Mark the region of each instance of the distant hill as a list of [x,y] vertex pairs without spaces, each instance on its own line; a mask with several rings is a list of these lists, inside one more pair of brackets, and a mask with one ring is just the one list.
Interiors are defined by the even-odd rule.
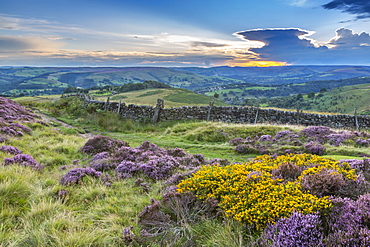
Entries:
[[273,107],[293,109],[299,108],[303,110],[325,112],[330,112],[348,114],[354,114],[354,109],[356,108],[358,114],[370,115],[370,83],[365,84],[360,84],[335,88],[324,92],[303,94],[295,95],[291,96],[257,100],[251,101],[255,104],[259,104],[266,107]]
[[370,76],[370,66],[283,66],[281,67],[224,67],[202,68],[191,68],[181,67],[173,68],[151,67],[60,67],[53,68],[43,67],[0,67],[0,95],[32,95],[55,94],[62,93],[67,87],[80,87],[85,89],[98,86],[119,85],[142,82],[146,80],[156,81],[167,84],[173,87],[183,88],[191,90],[201,90],[205,88],[220,88],[225,85],[249,83],[266,86],[274,86],[284,84],[291,84],[304,83],[308,81],[345,79],[349,78]]
[[[164,99],[164,105],[167,109],[169,107],[192,106],[196,105],[198,106],[209,105],[209,103],[215,99],[212,97],[194,93],[192,91],[180,88],[157,88],[155,89],[150,89],[138,90],[116,94],[106,93],[101,95],[99,91],[91,92],[91,95],[93,95],[95,100],[106,101],[109,96],[110,98],[110,102],[117,102],[121,101],[127,104],[146,105],[155,106],[158,98]],[[16,101],[51,102],[60,99],[60,95],[45,95],[43,96],[36,96],[32,97],[28,96],[24,97],[20,97],[13,99]],[[227,105],[227,104],[219,100],[215,100],[215,105]]]
[[178,87],[190,89],[197,89],[205,86],[207,87],[219,84],[220,85],[239,82],[238,80],[226,78],[214,78],[169,68],[151,67],[135,67],[113,68],[55,68],[40,68],[25,67],[21,68],[0,68],[0,94],[10,95],[17,94],[31,95],[46,94],[55,94],[62,93],[66,88],[71,87],[92,88],[90,87],[113,85],[119,86],[129,83],[136,83],[143,82],[147,80],[162,82],[174,87]]
[[269,67],[230,67],[222,66],[224,67],[201,68],[177,68],[178,70],[192,72],[200,75],[226,77],[241,80],[247,83],[266,85],[286,84],[293,83],[300,83],[308,81],[323,80],[334,80],[365,76],[370,76],[370,66],[310,66],[291,66]]

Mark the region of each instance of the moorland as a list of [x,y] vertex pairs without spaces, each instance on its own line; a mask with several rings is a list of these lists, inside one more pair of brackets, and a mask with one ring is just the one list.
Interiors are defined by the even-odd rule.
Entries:
[[[43,95],[32,98],[0,98],[0,195],[1,209],[0,244],[6,246],[368,246],[370,242],[370,141],[370,129],[333,129],[323,126],[273,125],[251,125],[198,121],[168,121],[155,124],[130,120],[92,105],[88,106],[77,97],[64,98]],[[168,97],[166,107],[192,104],[208,104],[210,100],[216,100],[216,104],[226,104],[212,94],[208,96],[196,94],[188,90],[176,88],[148,88],[119,93],[118,88],[102,87],[89,91],[96,97],[109,97],[138,104],[146,104],[156,98],[177,93],[176,97]],[[318,98],[333,97],[336,88],[328,89]],[[315,100],[316,95],[312,98],[302,93],[303,100]],[[349,98],[343,97],[343,104],[348,104]],[[165,90],[178,90],[167,95]],[[65,85],[79,90],[75,85]],[[347,90],[355,90],[351,84]],[[138,102],[134,100],[149,99]]]

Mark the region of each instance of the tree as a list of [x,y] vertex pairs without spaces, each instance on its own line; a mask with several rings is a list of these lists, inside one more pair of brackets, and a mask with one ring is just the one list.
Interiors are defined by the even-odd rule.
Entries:
[[315,97],[315,93],[313,92],[309,92],[307,95],[307,97],[311,99]]

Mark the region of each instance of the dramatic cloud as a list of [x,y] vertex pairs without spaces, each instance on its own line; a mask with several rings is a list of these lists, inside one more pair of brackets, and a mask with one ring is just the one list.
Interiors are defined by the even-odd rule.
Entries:
[[238,36],[245,40],[261,41],[266,44],[261,48],[250,49],[259,55],[260,59],[292,63],[300,63],[304,60],[314,62],[323,51],[327,49],[327,47],[316,47],[312,40],[306,38],[314,32],[293,28],[288,29],[261,29],[244,31],[235,33]]
[[336,37],[335,37],[329,41],[327,45],[332,45],[334,50],[335,49],[360,49],[366,46],[366,47],[370,46],[370,35],[367,33],[363,32],[359,34],[354,33],[351,29],[341,28],[336,31]]
[[322,6],[326,9],[336,9],[341,10],[348,13],[356,15],[358,19],[361,19],[370,18],[370,1],[368,0],[334,0]]
[[266,44],[261,48],[252,48],[251,51],[258,55],[258,60],[276,61],[285,62],[289,64],[369,64],[370,48],[370,38],[369,34],[364,32],[357,34],[349,29],[341,28],[336,31],[336,36],[325,44],[319,45],[312,39],[307,38],[314,32],[293,28],[288,29],[275,29],[253,30],[245,31],[234,33],[243,39],[248,40],[262,41]]

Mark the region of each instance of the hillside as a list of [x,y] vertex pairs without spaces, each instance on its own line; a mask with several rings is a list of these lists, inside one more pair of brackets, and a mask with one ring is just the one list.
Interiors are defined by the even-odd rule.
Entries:
[[347,114],[354,114],[354,109],[356,108],[358,114],[363,114],[370,115],[370,83],[367,84],[361,84],[336,88],[318,93],[310,93],[306,95],[297,95],[286,97],[281,97],[262,100],[254,100],[255,103],[259,103],[267,107],[274,107],[294,109],[298,107],[303,110],[316,111],[333,112]]
[[231,78],[241,80],[247,83],[250,83],[264,85],[273,85],[294,83],[302,83],[307,81],[328,80],[334,80],[365,76],[370,76],[370,66],[312,66],[308,65],[306,66],[289,66],[267,67],[230,67],[222,66],[224,67],[201,68],[176,68],[179,70],[186,71],[207,76],[217,76]]
[[224,67],[202,68],[187,68],[183,67],[173,68],[151,67],[59,67],[52,68],[46,67],[24,67],[10,68],[6,67],[0,68],[0,94],[5,95],[30,95],[55,94],[62,93],[67,87],[81,87],[85,89],[98,86],[119,85],[141,82],[148,80],[158,81],[169,85],[175,87],[185,88],[191,90],[201,90],[205,88],[216,87],[220,87],[224,85],[233,84],[249,83],[261,85],[272,85],[304,83],[308,81],[327,80],[334,80],[358,77],[363,77],[370,76],[370,67],[364,66],[283,66],[281,67]]
[[[289,126],[249,125],[193,121],[148,123],[119,118],[116,114],[88,107],[77,98],[65,98],[49,104],[27,103],[33,107],[70,123],[66,126],[46,115],[41,118],[11,100],[0,97],[0,192],[1,211],[0,246],[215,246],[274,246],[292,235],[301,237],[304,246],[314,243],[320,246],[322,242],[329,246],[339,246],[349,240],[357,246],[368,246],[370,233],[369,223],[370,161],[370,133],[363,131],[335,130],[322,126]],[[339,223],[347,224],[348,230],[341,239],[342,228],[336,229]],[[289,229],[289,235],[276,236],[280,229]],[[90,132],[90,139],[84,139],[86,130]]]
[[[197,94],[191,91],[185,89],[179,88],[171,88],[169,89],[148,89],[129,92],[122,93],[114,95],[113,96],[109,95],[99,96],[99,94],[94,94],[92,91],[92,95],[95,95],[94,99],[102,101],[106,101],[108,96],[110,97],[110,101],[121,101],[127,104],[146,105],[155,106],[158,98],[163,99],[165,107],[169,107],[190,106],[196,105],[200,106],[205,105],[209,105],[210,102],[214,100],[214,97]],[[221,101],[216,100],[215,105],[228,105]]]
[[135,67],[113,68],[104,68],[100,67],[94,68],[37,68],[26,67],[22,68],[0,68],[0,94],[10,95],[17,94],[27,95],[54,94],[62,93],[67,87],[76,87],[89,88],[98,86],[103,87],[109,85],[123,85],[129,83],[136,83],[143,82],[147,80],[162,82],[174,87],[179,87],[191,89],[197,89],[204,86],[207,87],[220,84],[235,83],[239,80],[224,78],[214,78],[195,74],[191,72],[179,71],[175,69],[154,67]]

